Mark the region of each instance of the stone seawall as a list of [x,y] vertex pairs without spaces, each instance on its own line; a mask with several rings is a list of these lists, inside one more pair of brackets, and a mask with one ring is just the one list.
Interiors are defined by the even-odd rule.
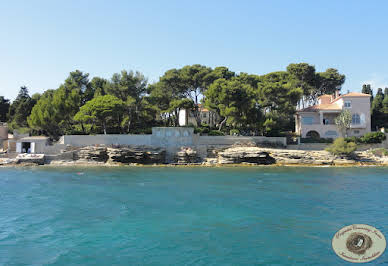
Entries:
[[166,153],[166,149],[155,148],[144,146],[136,146],[115,148],[111,147],[98,147],[90,146],[73,150],[73,159],[67,154],[68,162],[106,164],[112,165],[117,164],[170,164],[187,165],[200,164],[209,166],[216,165],[243,164],[258,165],[358,165],[388,165],[388,157],[382,157],[376,156],[368,151],[359,151],[348,157],[335,156],[326,151],[311,151],[280,149],[265,148],[250,146],[242,146],[223,148],[209,149],[206,157],[201,158],[195,149],[191,148],[182,148],[173,156],[171,160],[167,159]]

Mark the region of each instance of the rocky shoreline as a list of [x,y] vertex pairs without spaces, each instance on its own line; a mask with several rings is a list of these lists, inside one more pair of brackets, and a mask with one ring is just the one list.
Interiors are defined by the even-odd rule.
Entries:
[[134,146],[120,147],[90,146],[79,148],[68,147],[59,154],[51,156],[46,156],[45,159],[31,155],[32,159],[28,161],[28,157],[21,155],[12,159],[0,159],[0,165],[5,166],[21,166],[42,165],[65,166],[113,166],[134,165],[197,166],[223,166],[227,165],[231,166],[252,165],[281,166],[388,166],[388,157],[382,157],[376,156],[370,151],[355,152],[353,156],[349,157],[334,156],[326,151],[312,151],[281,149],[259,147],[244,144],[234,146],[207,150],[207,154],[201,156],[198,151],[190,147],[182,147],[175,152],[172,158],[167,159],[167,152],[165,149],[146,146]]

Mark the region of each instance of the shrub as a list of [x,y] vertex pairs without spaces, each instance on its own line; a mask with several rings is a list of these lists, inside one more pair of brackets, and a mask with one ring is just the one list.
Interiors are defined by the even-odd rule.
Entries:
[[386,139],[386,137],[384,133],[382,132],[370,132],[361,137],[360,140],[363,143],[368,143],[366,144],[373,143],[380,143]]
[[213,130],[209,131],[208,135],[211,136],[224,136],[224,133],[220,131],[216,130]]
[[202,134],[209,133],[210,129],[206,127],[198,127],[194,128],[194,133],[198,133]]
[[353,136],[345,138],[345,141],[349,143],[350,142],[358,143],[362,143],[360,138],[355,136]]
[[371,151],[373,155],[377,156],[382,157],[388,156],[388,150],[384,148],[378,148],[380,149],[375,149]]
[[344,138],[337,138],[330,146],[325,149],[326,150],[335,155],[349,155],[353,153],[357,148],[357,144],[353,142],[346,142]]
[[240,131],[237,129],[231,129],[230,131],[230,135],[239,135]]

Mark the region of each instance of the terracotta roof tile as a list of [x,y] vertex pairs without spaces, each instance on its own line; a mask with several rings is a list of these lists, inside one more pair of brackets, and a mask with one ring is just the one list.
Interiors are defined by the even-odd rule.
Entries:
[[371,95],[370,94],[366,94],[357,92],[351,92],[344,95],[339,96],[342,97],[347,97],[345,96],[352,97],[371,97]]
[[331,103],[329,104],[322,104],[314,105],[297,111],[300,112],[313,112],[321,110],[342,110],[342,109],[339,105]]

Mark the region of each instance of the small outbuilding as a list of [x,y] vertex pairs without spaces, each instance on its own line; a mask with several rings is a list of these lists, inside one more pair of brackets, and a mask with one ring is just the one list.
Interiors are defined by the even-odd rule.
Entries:
[[16,140],[16,152],[19,153],[30,153],[34,154],[38,153],[40,154],[44,153],[45,149],[45,148],[48,144],[49,137],[39,136],[32,136],[30,137],[24,137]]

